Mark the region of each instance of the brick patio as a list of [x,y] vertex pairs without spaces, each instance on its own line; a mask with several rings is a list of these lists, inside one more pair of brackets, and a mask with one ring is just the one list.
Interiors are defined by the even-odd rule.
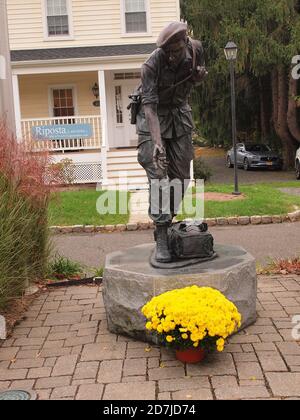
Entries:
[[258,310],[259,317],[256,324],[231,339],[225,353],[212,355],[205,363],[186,366],[176,360],[172,352],[109,333],[106,323],[101,287],[74,287],[51,290],[38,297],[26,314],[26,318],[14,331],[13,336],[0,345],[0,390],[12,389],[34,389],[41,400],[56,399],[82,400],[86,399],[105,400],[178,400],[245,399],[300,399],[300,345],[292,337],[292,317],[300,314],[300,276],[279,277],[259,277]]

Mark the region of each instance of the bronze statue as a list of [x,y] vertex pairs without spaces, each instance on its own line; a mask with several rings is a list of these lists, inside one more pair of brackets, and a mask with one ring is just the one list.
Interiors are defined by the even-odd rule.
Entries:
[[[180,22],[173,22],[163,29],[157,41],[157,48],[142,66],[141,106],[136,119],[137,132],[139,137],[138,160],[147,173],[150,187],[150,203],[154,180],[179,180],[182,188],[181,201],[184,196],[186,188],[186,180],[190,180],[190,167],[194,154],[192,142],[192,132],[194,128],[191,108],[188,102],[192,87],[204,80],[206,73],[203,48],[200,41],[190,39],[187,34],[187,24]],[[156,226],[156,240],[157,244],[155,257],[157,262],[166,263],[172,261],[172,255],[168,246],[168,231],[179,205],[171,199],[169,211],[164,211],[161,198],[155,212],[150,204],[149,213]],[[164,194],[164,187],[160,186],[160,194]]]

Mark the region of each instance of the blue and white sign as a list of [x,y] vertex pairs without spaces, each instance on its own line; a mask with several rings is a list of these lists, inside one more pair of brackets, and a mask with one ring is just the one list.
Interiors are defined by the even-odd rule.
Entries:
[[56,124],[58,125],[36,126],[32,127],[32,135],[33,139],[38,140],[59,140],[76,139],[91,138],[93,135],[93,129],[91,124],[66,124],[62,125]]

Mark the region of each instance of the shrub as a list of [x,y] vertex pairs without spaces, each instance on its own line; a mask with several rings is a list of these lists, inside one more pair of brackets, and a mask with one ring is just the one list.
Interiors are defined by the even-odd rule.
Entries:
[[194,160],[194,177],[199,180],[202,179],[206,182],[209,181],[212,175],[212,171],[210,167],[206,164],[204,160],[201,157]]
[[[51,178],[48,168],[49,159],[47,153],[32,153],[24,143],[18,143],[8,131],[4,123],[0,121],[0,259],[0,309],[5,307],[10,299],[21,295],[25,287],[31,282],[44,276],[46,268],[50,245],[48,235],[47,212],[51,188],[55,180]],[[47,177],[48,183],[44,183]]]
[[277,274],[281,274],[285,275],[292,274],[300,275],[300,257],[294,257],[296,258],[281,259],[277,259],[271,260],[267,266],[263,267],[259,266],[257,272],[258,270],[258,274]]
[[55,163],[51,163],[50,168],[52,174],[56,173],[56,178],[57,184],[64,185],[69,185],[74,184],[75,180],[75,172],[74,163],[72,159],[66,158],[59,161],[61,162]]
[[193,144],[199,147],[205,147],[209,146],[209,144],[208,140],[204,138],[197,134],[194,134],[193,137]]
[[83,273],[83,268],[81,264],[74,262],[67,258],[56,254],[53,260],[49,264],[47,270],[47,274],[50,278],[63,279],[69,279],[77,276]]
[[96,268],[94,268],[94,277],[99,277],[99,278],[103,277],[104,271],[104,267],[100,266],[102,267]]

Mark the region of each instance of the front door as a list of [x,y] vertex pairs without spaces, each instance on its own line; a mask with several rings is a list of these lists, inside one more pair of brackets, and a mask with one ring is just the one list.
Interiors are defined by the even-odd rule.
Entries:
[[128,104],[130,103],[130,99],[128,97],[135,89],[139,83],[138,78],[133,80],[115,80],[113,92],[114,96],[114,129],[115,133],[114,137],[114,147],[120,148],[125,147],[134,147],[137,145],[138,139],[136,132],[136,127],[130,123],[130,112],[127,108]]

